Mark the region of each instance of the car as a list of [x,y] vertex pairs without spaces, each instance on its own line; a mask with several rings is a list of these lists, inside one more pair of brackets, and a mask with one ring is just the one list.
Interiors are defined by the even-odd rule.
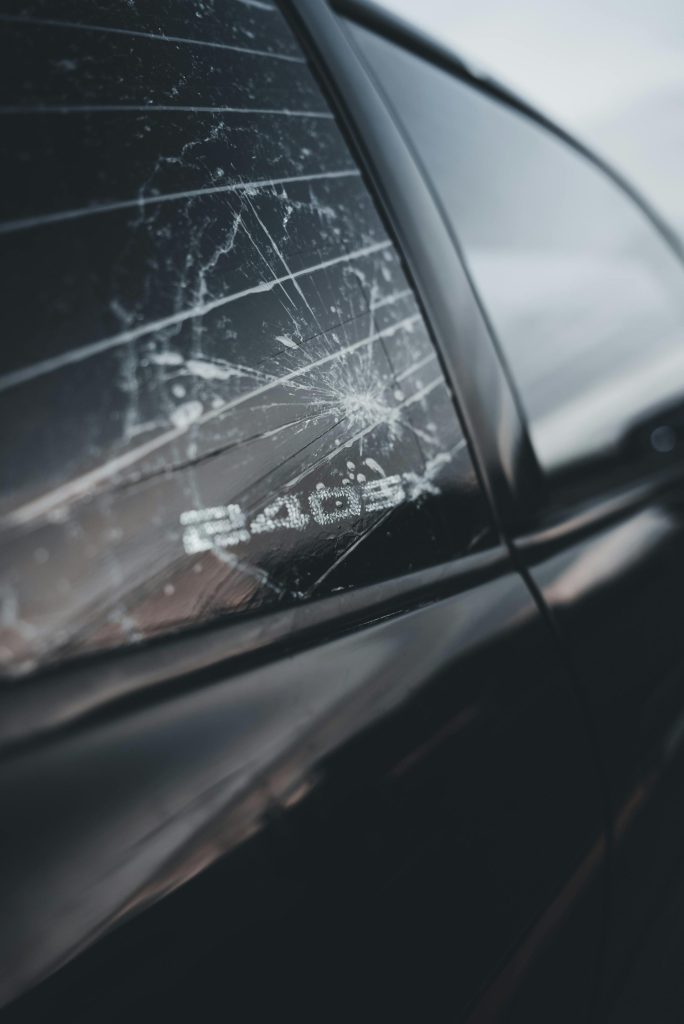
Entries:
[[537,111],[442,45],[373,3],[312,0],[109,0],[7,0],[0,15],[3,77],[3,352],[0,368],[2,441],[0,687],[0,993],[3,1021],[322,1018],[420,1015],[421,1020],[549,1022],[665,1020],[651,936],[673,936],[684,846],[684,632],[680,626],[684,582],[684,270],[678,237],[620,175]]

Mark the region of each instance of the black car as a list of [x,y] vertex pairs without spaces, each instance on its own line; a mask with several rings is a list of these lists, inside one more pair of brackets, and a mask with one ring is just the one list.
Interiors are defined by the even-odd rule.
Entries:
[[2,165],[2,286],[0,577],[0,993],[3,1021],[374,1019],[544,1022],[679,1020],[684,847],[684,268],[677,240],[627,183],[559,128],[441,46],[368,3],[286,0],[4,0],[0,14]]

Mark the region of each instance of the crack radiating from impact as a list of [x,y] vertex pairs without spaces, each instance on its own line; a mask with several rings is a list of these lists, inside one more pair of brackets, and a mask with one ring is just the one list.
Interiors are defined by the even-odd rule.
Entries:
[[154,112],[213,113],[277,116],[333,120],[333,115],[326,111],[298,110],[286,108],[246,108],[230,106],[216,106],[132,104],[47,105],[43,104],[29,105],[17,104],[19,105],[0,105],[0,114],[11,116],[25,114],[63,115],[117,112],[150,113]]
[[219,49],[267,58],[271,58],[304,65],[306,59],[295,56],[234,45],[215,41],[194,39],[175,35],[161,34],[132,29],[88,24],[73,21],[0,13],[0,22],[31,25],[115,34],[130,37],[141,38],[157,41]]
[[74,219],[128,209],[137,209],[168,202],[173,202],[205,196],[255,191],[282,185],[313,181],[352,177],[360,177],[360,172],[356,169],[339,170],[244,182],[160,194],[142,195],[134,199],[128,199],[104,203],[29,217],[0,222],[0,234],[13,232]]
[[[176,426],[139,446],[109,461],[42,496],[29,502],[5,516],[3,521],[8,525],[21,525],[31,521],[84,496],[91,496],[93,487],[169,443],[185,435],[188,431],[188,426]],[[247,401],[300,376],[373,342],[381,337],[388,337],[420,319],[420,314],[415,314],[378,332],[291,371],[225,403],[216,409],[212,409],[194,421],[191,426],[195,427],[215,419]]]
[[392,243],[388,241],[373,244],[278,278],[262,282],[227,296],[223,296],[125,331],[35,363],[0,377],[0,391],[6,390],[35,378],[92,357],[110,349],[115,348],[147,335],[204,315],[228,304],[250,295],[269,291],[287,281],[387,249]]

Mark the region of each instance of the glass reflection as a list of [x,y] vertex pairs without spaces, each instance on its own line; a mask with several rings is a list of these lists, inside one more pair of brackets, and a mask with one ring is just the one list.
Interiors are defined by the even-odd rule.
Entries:
[[[626,461],[626,444],[634,430],[647,423],[649,436],[663,426],[673,432],[673,424],[657,419],[661,410],[671,411],[684,400],[684,272],[678,258],[635,203],[583,155],[523,115],[486,96],[437,67],[362,30],[356,32],[424,166],[461,247],[518,387],[529,422],[532,442],[543,470],[557,482],[589,462],[602,466]],[[648,445],[650,457],[659,459],[677,446]]]

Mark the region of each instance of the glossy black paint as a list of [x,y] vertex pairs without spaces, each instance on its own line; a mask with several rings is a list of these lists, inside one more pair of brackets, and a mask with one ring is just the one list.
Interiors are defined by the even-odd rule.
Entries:
[[[56,1004],[68,1020],[112,1020],[194,1006],[197,1013],[228,1001],[232,1010],[314,1006],[327,990],[344,1006],[361,998],[389,1013],[412,1000],[426,1008],[447,1005],[459,1016],[490,982],[490,971],[530,939],[530,929],[546,918],[545,954],[571,919],[575,943],[572,971],[583,961],[585,986],[577,986],[570,1021],[588,997],[600,931],[595,893],[601,863],[593,773],[574,696],[558,666],[553,642],[521,580],[510,570],[502,577],[342,638],[198,689],[77,729],[5,762],[0,781],[5,841],[1,854],[6,925],[1,958],[5,999],[84,948],[122,916],[140,915],[91,956],[85,956],[8,1014],[7,1020],[53,1019]],[[158,911],[140,914],[149,904],[187,882],[187,891],[166,897]],[[520,992],[533,955],[512,988]],[[220,862],[196,883],[189,880],[220,858]],[[555,998],[549,975],[545,998]]]
[[[339,20],[319,0],[298,0],[287,11],[310,48],[321,83],[339,109],[371,183],[439,349],[502,541],[488,535],[489,550],[409,574],[393,565],[385,583],[362,578],[345,593],[156,642],[135,650],[40,672],[0,693],[0,880],[3,908],[1,974],[7,1021],[152,1019],[222,1015],[401,1015],[476,1021],[580,1021],[588,1017],[600,984],[607,986],[597,1020],[602,1020],[644,924],[683,852],[678,799],[681,787],[681,487],[676,471],[552,514],[540,502],[539,477],[519,401],[433,191]],[[610,882],[608,962],[604,965],[605,883]]]

